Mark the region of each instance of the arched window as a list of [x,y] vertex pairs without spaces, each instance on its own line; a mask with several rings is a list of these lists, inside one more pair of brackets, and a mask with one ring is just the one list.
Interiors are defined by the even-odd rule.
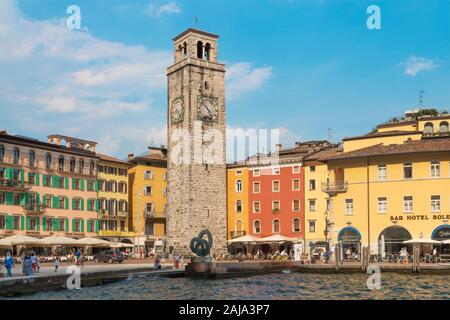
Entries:
[[70,172],[73,173],[75,172],[76,161],[75,158],[72,157],[70,160]]
[[185,41],[183,44],[183,58],[187,58],[187,44]]
[[93,160],[91,160],[90,163],[89,169],[89,173],[90,175],[94,175],[95,168],[95,164]]
[[424,127],[424,133],[428,134],[432,134],[434,131],[434,127],[433,123],[429,122],[427,122]]
[[259,220],[255,220],[254,223],[253,227],[255,235],[256,234],[262,233],[261,232],[261,224]]
[[59,158],[58,163],[58,167],[60,171],[63,171],[64,169],[64,156],[61,155]]
[[237,232],[241,232],[242,230],[242,222],[241,220],[237,220],[236,223],[236,230]]
[[449,123],[446,121],[444,121],[440,123],[440,132],[447,133],[449,132]]
[[84,161],[85,160],[81,159],[79,161],[79,166],[78,170],[80,174],[83,174],[84,168]]
[[19,164],[20,156],[20,150],[18,148],[14,148],[13,153],[13,163],[15,164]]
[[52,157],[50,153],[47,153],[46,156],[46,169],[51,169],[52,159]]
[[34,167],[35,165],[35,152],[32,150],[30,150],[29,153],[29,165],[30,167]]
[[440,162],[437,160],[433,160],[431,163],[431,168],[430,166],[431,172],[431,176],[434,177],[439,177],[440,175]]
[[274,219],[276,220],[273,220],[272,225],[272,232],[275,233],[280,233],[280,221],[278,219]]
[[5,151],[4,146],[0,145],[0,163],[3,163],[4,161]]
[[292,231],[295,232],[300,232],[300,219],[298,218],[294,218],[292,222]]
[[242,202],[241,200],[237,200],[236,203],[236,211],[237,213],[241,213],[242,211]]
[[210,61],[211,46],[208,42],[205,47],[205,59],[208,61]]
[[199,59],[203,59],[203,44],[200,40],[197,44],[197,58]]
[[236,183],[235,188],[236,192],[242,192],[243,185],[241,180],[237,180]]

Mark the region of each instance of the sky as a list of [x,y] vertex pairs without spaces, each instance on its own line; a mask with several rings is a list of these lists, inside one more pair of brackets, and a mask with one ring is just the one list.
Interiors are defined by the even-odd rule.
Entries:
[[[295,142],[330,138],[337,143],[344,137],[363,134],[372,130],[376,125],[419,105],[419,92],[424,90],[424,105],[450,111],[450,0],[390,0],[386,1],[344,0],[34,0],[0,0],[0,128],[18,134],[45,140],[47,135],[55,133],[98,141],[98,151],[124,159],[129,153],[140,154],[150,145],[166,144],[166,68],[173,63],[172,38],[190,27],[196,27],[195,16],[199,28],[219,35],[219,60],[226,64],[227,124],[230,129],[280,129],[282,144],[287,147]],[[69,30],[66,25],[69,5],[79,6],[81,13],[81,30]],[[380,29],[368,29],[367,20],[372,14],[366,11],[371,4],[380,7]]]

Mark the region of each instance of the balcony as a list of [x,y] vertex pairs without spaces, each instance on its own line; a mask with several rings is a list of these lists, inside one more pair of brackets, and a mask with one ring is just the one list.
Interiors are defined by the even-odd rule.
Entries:
[[246,235],[246,231],[230,231],[230,238],[233,239],[241,237]]
[[343,181],[338,181],[333,183],[329,182],[322,183],[322,191],[326,193],[330,196],[334,196],[338,193],[342,193],[347,191],[348,187],[348,183]]
[[44,205],[30,204],[28,204],[23,206],[25,213],[30,214],[44,214],[46,210],[46,206]]
[[12,179],[0,179],[0,190],[5,191],[25,192],[29,190],[30,190],[31,186],[29,183],[23,182],[18,181],[20,180]]
[[126,211],[118,211],[117,216],[123,218],[129,217],[128,216],[128,212]]

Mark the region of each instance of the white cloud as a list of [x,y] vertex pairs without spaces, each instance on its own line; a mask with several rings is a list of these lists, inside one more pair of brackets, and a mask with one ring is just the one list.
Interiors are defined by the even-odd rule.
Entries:
[[255,91],[261,88],[268,80],[272,76],[273,72],[273,68],[271,67],[253,68],[253,65],[250,63],[242,62],[231,65],[228,69],[226,74],[227,78],[227,97],[232,100],[233,100],[249,92]]
[[435,59],[431,59],[420,57],[414,56],[416,55],[411,55],[401,64],[405,66],[404,73],[405,74],[409,76],[414,76],[423,71],[431,70],[436,68],[439,66],[436,60]]
[[167,3],[163,4],[162,4],[158,1],[152,1],[148,6],[146,10],[146,13],[150,16],[154,17],[158,17],[162,15],[163,14],[178,14],[182,12],[181,8],[179,7],[175,1],[171,1]]

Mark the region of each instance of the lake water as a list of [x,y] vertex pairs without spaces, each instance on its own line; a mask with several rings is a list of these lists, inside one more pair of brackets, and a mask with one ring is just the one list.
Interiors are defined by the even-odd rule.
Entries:
[[320,274],[280,273],[240,278],[213,280],[179,278],[149,277],[137,276],[118,282],[96,287],[42,293],[16,298],[20,299],[55,299],[59,300],[108,299],[162,300],[171,299],[221,299],[230,300],[253,299],[450,299],[450,276],[435,276],[385,273],[381,275],[381,290],[368,290],[366,284],[369,275],[361,274]]

